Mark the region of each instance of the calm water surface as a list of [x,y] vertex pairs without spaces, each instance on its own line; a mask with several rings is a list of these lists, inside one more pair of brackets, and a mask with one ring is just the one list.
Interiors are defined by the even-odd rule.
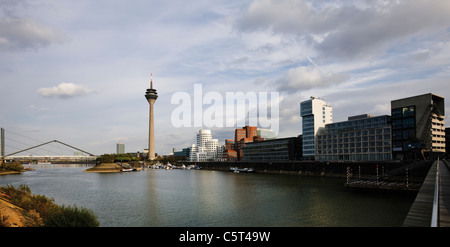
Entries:
[[92,209],[97,216],[101,226],[179,226],[183,227],[196,226],[300,226],[304,227],[365,226],[401,226],[414,199],[412,195],[403,195],[351,192],[343,190],[345,179],[312,177],[272,174],[249,174],[204,170],[148,170],[126,173],[87,173],[83,172],[89,166],[81,165],[34,165],[35,170],[18,175],[0,176],[0,186],[25,184],[29,186],[33,194],[40,194],[54,198],[57,204],[76,205]]

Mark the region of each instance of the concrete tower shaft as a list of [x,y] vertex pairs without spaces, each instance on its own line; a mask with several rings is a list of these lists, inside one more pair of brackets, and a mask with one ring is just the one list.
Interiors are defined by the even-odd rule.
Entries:
[[155,159],[155,148],[154,127],[153,105],[156,100],[158,97],[156,89],[153,89],[153,84],[152,79],[151,77],[150,88],[146,90],[146,92],[145,96],[150,106],[149,115],[149,141],[148,148],[149,152],[148,159],[151,160]]

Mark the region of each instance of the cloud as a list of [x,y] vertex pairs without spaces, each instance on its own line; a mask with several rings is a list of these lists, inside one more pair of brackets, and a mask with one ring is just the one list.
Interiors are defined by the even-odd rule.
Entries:
[[31,109],[41,111],[48,111],[51,109],[44,107],[38,107],[32,104],[32,105],[29,106]]
[[86,88],[86,87],[78,85],[71,83],[66,83],[64,82],[59,84],[59,85],[55,87],[45,88],[39,88],[38,93],[42,96],[49,98],[57,98],[66,99],[89,94],[94,92],[94,90]]
[[62,42],[64,39],[64,35],[47,27],[40,25],[32,20],[28,19],[20,18],[5,18],[0,21],[0,51],[12,51],[28,49],[33,49],[37,50],[38,48],[47,46],[54,42]]
[[277,80],[276,84],[281,85],[277,88],[281,91],[290,92],[315,88],[325,87],[339,84],[345,81],[349,78],[347,74],[341,73],[326,73],[322,71],[317,67],[311,66],[300,66],[300,67],[289,69],[281,78]]
[[420,0],[416,1],[371,1],[366,3],[352,4],[341,2],[327,3],[302,0],[256,0],[251,4],[243,15],[236,22],[237,29],[246,32],[257,32],[268,29],[272,30],[276,33],[288,35],[295,35],[301,38],[308,39],[312,46],[322,55],[327,57],[344,59],[364,57],[379,55],[386,51],[394,41],[401,41],[406,42],[415,35],[423,35],[429,32],[437,32],[444,30],[450,21],[450,2],[446,0],[438,0],[433,2]]
[[[358,57],[368,55],[372,55],[385,51],[395,42],[406,42],[414,36],[426,35],[427,32],[435,32],[446,26],[450,19],[448,14],[450,10],[450,5],[448,1],[436,1],[432,3],[428,1],[406,1],[399,4],[393,4],[383,11],[372,8],[361,10],[359,14],[354,14],[352,25],[344,26],[338,23],[339,29],[332,33],[321,43],[317,45],[317,49],[324,54],[340,57]],[[344,11],[351,15],[351,13],[343,9],[340,15],[344,14]]]
[[[123,2],[114,0],[106,6],[99,1],[50,1],[43,4],[26,0],[0,1],[0,91],[6,92],[0,102],[6,102],[20,94],[34,94],[35,98],[15,104],[5,104],[0,111],[0,118],[7,125],[40,129],[44,140],[49,136],[66,139],[75,146],[89,145],[85,149],[98,154],[114,152],[117,137],[128,137],[127,151],[142,150],[147,147],[148,105],[144,96],[152,71],[154,85],[160,95],[155,106],[155,127],[158,153],[169,153],[172,147],[180,149],[194,142],[197,128],[175,128],[170,123],[170,115],[176,106],[170,104],[171,95],[178,91],[192,92],[194,83],[203,83],[203,93],[218,92],[224,96],[226,92],[280,92],[280,135],[286,137],[301,134],[301,118],[299,114],[299,103],[313,95],[327,98],[327,102],[333,106],[334,120],[339,121],[360,113],[389,114],[389,100],[431,91],[446,96],[450,67],[450,29],[445,29],[450,22],[449,1],[367,0],[352,1],[332,0],[323,1],[303,0],[198,1],[194,3],[166,1],[155,3],[144,1]],[[100,110],[113,117],[117,111],[126,112],[128,121],[107,118],[90,123],[80,121],[79,111],[92,117]],[[213,136],[222,140],[233,136],[234,128],[213,129]],[[55,78],[55,70],[60,78],[71,78],[72,85]],[[439,77],[442,86],[428,82],[433,77]],[[67,108],[76,105],[81,110],[67,114]],[[91,94],[100,88],[104,88],[101,98]],[[64,41],[64,35],[70,36],[70,42],[58,43]],[[23,109],[28,109],[32,114],[23,114]],[[73,134],[67,135],[68,126]],[[99,140],[103,144],[91,145]],[[66,99],[63,104],[53,104]],[[29,80],[34,76],[41,80]]]

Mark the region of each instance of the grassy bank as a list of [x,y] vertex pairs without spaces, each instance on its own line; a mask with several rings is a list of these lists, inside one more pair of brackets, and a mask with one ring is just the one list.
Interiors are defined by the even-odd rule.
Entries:
[[120,172],[122,168],[121,166],[115,163],[102,163],[90,168],[85,170],[84,172]]
[[4,187],[0,187],[0,205],[2,209],[0,217],[0,226],[6,227],[11,226],[38,227],[93,227],[100,226],[96,216],[91,210],[84,208],[80,208],[75,205],[73,206],[58,205],[54,203],[54,199],[41,195],[33,195],[29,187],[25,185],[21,185],[17,188],[10,185]]
[[14,174],[18,174],[25,170],[23,166],[20,162],[13,162],[11,163],[4,163],[0,164],[0,175]]

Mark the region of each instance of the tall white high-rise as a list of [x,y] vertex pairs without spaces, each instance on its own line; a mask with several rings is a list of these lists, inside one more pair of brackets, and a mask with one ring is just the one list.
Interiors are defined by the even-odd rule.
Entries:
[[326,102],[319,98],[312,97],[308,100],[304,101],[300,103],[300,115],[302,118],[302,150],[304,158],[313,158],[315,154],[315,138],[319,128],[323,128],[327,124],[332,123],[332,107],[326,104]]
[[116,144],[116,152],[117,154],[121,154],[125,153],[125,144],[121,142],[120,142]]
[[211,140],[212,139],[212,135],[210,130],[199,130],[199,133],[197,135],[197,146],[200,147],[205,147],[207,142]]
[[197,143],[192,145],[190,153],[190,161],[210,161],[214,160],[219,157],[218,156],[218,152],[217,151],[219,146],[219,142],[218,139],[212,139],[212,135],[210,130],[199,130],[199,132],[197,135]]

